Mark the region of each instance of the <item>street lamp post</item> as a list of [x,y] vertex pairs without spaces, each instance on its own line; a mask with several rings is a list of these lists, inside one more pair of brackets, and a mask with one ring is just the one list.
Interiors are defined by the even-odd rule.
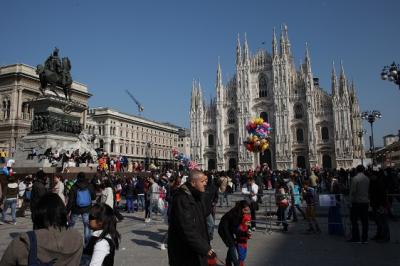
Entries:
[[381,118],[382,116],[380,112],[381,111],[374,110],[372,111],[365,111],[361,114],[361,118],[369,122],[371,127],[371,141],[370,145],[372,161],[372,165],[376,164],[375,163],[375,157],[374,159],[375,151],[374,141],[373,128],[373,124],[376,120]]
[[399,90],[400,88],[400,65],[399,65],[394,62],[389,66],[385,66],[382,70],[381,75],[381,79],[383,80],[387,80],[391,82],[393,82],[399,86]]
[[366,134],[366,130],[364,129],[359,131],[358,130],[357,135],[360,139],[361,149],[361,164],[364,165],[364,148],[362,140],[363,136],[364,135]]

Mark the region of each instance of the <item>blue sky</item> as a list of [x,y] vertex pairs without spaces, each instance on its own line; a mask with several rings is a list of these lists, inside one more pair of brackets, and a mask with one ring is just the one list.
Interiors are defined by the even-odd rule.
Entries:
[[314,75],[320,78],[321,85],[329,91],[332,60],[338,63],[343,60],[346,76],[355,81],[362,110],[380,110],[384,117],[375,124],[376,144],[381,145],[383,135],[397,132],[400,127],[399,110],[400,90],[392,83],[380,80],[379,75],[383,66],[395,61],[400,63],[398,48],[400,43],[398,11],[400,7],[400,1],[392,0],[379,1],[353,0],[320,1],[316,0],[258,1],[213,0],[191,1],[166,0],[162,1],[28,1],[2,1],[0,12],[1,37],[0,46],[0,65],[22,63],[34,66],[43,62],[55,46],[59,47],[61,56],[67,56],[71,59],[73,79],[86,84],[93,96],[90,100],[90,106],[109,106],[124,112],[137,114],[137,107],[125,93],[125,89],[130,90],[145,107],[144,116],[151,119],[170,122],[183,127],[189,127],[188,115],[192,78],[200,79],[206,98],[214,94],[217,61],[219,55],[224,78],[234,75],[236,38],[239,32],[242,37],[246,31],[250,49],[253,53],[262,47],[271,52],[272,29],[286,23],[289,29],[289,35],[296,63],[303,59],[305,42],[309,44]]

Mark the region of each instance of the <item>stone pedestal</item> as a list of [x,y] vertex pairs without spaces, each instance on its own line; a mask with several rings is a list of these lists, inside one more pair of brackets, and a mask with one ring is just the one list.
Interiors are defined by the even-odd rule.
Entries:
[[[39,168],[58,167],[62,166],[61,161],[57,164],[51,163],[48,158],[50,153],[57,151],[61,156],[68,151],[70,154],[79,149],[79,153],[90,152],[95,159],[96,153],[92,145],[90,138],[82,132],[83,126],[81,123],[81,114],[88,108],[85,105],[52,95],[44,95],[28,103],[34,108],[34,117],[32,121],[30,133],[19,141],[17,145],[15,160],[15,168],[30,168],[35,167]],[[32,156],[34,150],[37,154]]]
[[[58,151],[61,154],[67,150],[72,151],[79,149],[80,143],[80,139],[76,136],[67,136],[60,134],[60,135],[52,133],[44,133],[42,134],[31,134],[26,136],[19,142],[18,142],[16,155],[15,158],[15,167],[37,167],[41,168],[48,167],[52,167],[52,165],[46,157],[45,153],[50,147],[52,152]],[[36,156],[32,157],[31,155],[34,148],[36,151]]]
[[82,130],[81,119],[81,113],[87,109],[87,107],[81,103],[69,101],[59,97],[49,95],[38,98],[28,103],[34,108],[34,116],[32,122],[30,134],[55,133],[65,135],[76,135],[80,134]]

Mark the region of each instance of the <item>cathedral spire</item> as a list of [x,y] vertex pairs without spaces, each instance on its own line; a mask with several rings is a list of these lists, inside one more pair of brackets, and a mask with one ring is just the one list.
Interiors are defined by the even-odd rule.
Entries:
[[191,99],[191,110],[194,110],[196,105],[196,94],[195,81],[193,78],[192,84]]
[[273,29],[273,34],[272,49],[272,55],[274,58],[277,54],[278,56],[277,43],[276,37],[275,26]]
[[286,44],[284,36],[283,28],[281,25],[280,40],[280,54],[281,56],[285,54],[286,52]]
[[241,65],[242,61],[242,59],[241,46],[239,33],[238,32],[237,40],[236,55],[236,65]]
[[217,71],[216,86],[217,90],[219,88],[222,88],[222,75],[220,63],[220,58],[218,55],[218,62]]
[[249,54],[249,50],[247,40],[247,34],[245,33],[244,49],[243,60],[243,61],[245,65],[248,64],[246,65],[250,64]]
[[198,106],[199,108],[203,108],[204,103],[203,94],[202,96],[202,91],[200,81],[199,79],[197,82],[197,94]]
[[334,60],[332,63],[332,74],[331,78],[332,84],[332,95],[336,96],[338,95],[337,80],[336,72],[335,67]]
[[288,28],[286,24],[284,24],[284,33],[286,52],[287,55],[291,56],[291,45],[289,39],[288,32]]
[[307,73],[311,73],[311,62],[309,50],[308,44],[306,41],[305,46],[306,46],[305,57],[305,61],[306,69]]
[[346,94],[348,95],[347,84],[347,82],[344,70],[343,63],[341,60],[341,71],[339,79],[339,90],[341,95]]

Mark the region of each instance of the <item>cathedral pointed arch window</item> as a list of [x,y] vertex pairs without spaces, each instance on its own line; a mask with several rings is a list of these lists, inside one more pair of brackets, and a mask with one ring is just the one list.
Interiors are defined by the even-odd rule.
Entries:
[[235,120],[236,116],[235,111],[232,109],[231,108],[228,112],[228,124],[233,124],[236,122],[236,118]]
[[304,115],[303,113],[303,109],[302,105],[298,103],[299,104],[295,104],[294,109],[294,115],[295,119],[302,119]]
[[229,133],[229,145],[231,146],[235,146],[235,134],[233,133]]
[[322,127],[321,130],[321,136],[323,141],[328,141],[329,139],[329,131],[327,127]]
[[208,145],[209,147],[213,147],[214,145],[214,135],[213,134],[209,134],[208,137]]
[[302,128],[297,128],[296,131],[296,137],[297,143],[303,143],[304,141],[304,133]]
[[262,72],[259,76],[259,96],[260,98],[269,96],[268,95],[268,84],[266,75],[263,73]]

